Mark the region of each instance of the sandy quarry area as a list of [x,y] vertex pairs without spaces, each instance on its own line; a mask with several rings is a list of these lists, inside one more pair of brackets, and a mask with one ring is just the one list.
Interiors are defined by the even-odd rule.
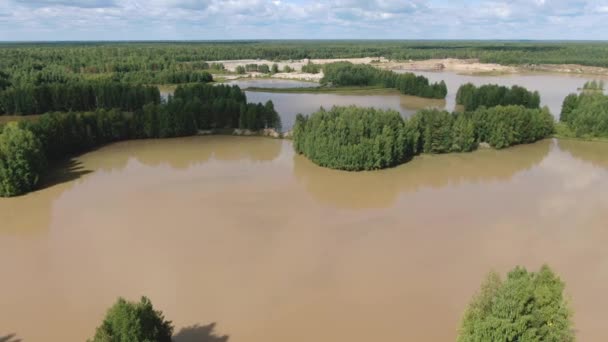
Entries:
[[[251,64],[266,64],[270,66],[276,63],[281,71],[287,65],[296,71],[289,73],[279,73],[272,75],[273,78],[292,79],[310,81],[318,81],[323,77],[323,73],[313,74],[301,72],[302,66],[310,62],[317,64],[325,64],[340,61],[348,61],[354,64],[370,64],[382,69],[393,70],[428,71],[448,71],[465,74],[488,73],[497,73],[501,74],[535,72],[570,73],[600,75],[608,75],[608,68],[595,67],[578,65],[554,65],[550,64],[511,66],[490,63],[482,63],[477,59],[434,59],[414,61],[401,61],[391,60],[381,57],[368,57],[366,58],[322,59],[311,59],[293,60],[276,62],[268,60],[257,59],[213,61],[209,62],[223,63],[226,69],[234,72],[237,66]],[[267,77],[267,75],[255,72],[249,72],[246,77]],[[226,79],[234,79],[244,77],[241,75],[225,76]]]

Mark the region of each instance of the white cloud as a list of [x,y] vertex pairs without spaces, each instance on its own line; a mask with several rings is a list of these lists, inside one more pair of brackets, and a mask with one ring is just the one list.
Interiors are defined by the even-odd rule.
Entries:
[[[253,38],[414,38],[531,39],[582,39],[605,38],[608,34],[604,13],[608,13],[608,3],[591,0],[544,0],[482,1],[368,0],[124,0],[0,0],[0,39],[208,39]],[[48,32],[56,33],[50,37]]]

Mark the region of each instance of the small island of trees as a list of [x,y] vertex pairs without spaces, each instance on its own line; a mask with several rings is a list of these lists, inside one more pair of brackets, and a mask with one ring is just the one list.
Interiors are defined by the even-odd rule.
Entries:
[[344,86],[377,86],[385,88],[393,88],[398,90],[403,94],[429,98],[444,99],[447,95],[447,87],[444,81],[431,84],[427,78],[423,76],[417,76],[412,73],[405,73],[401,74],[386,70],[381,70],[370,65],[360,64],[353,64],[349,62],[336,62],[323,65],[324,76],[321,80],[321,85]]
[[298,115],[293,132],[294,148],[297,153],[302,154],[320,166],[350,171],[371,170],[394,166],[402,163],[421,153],[469,152],[474,150],[482,143],[488,143],[492,148],[500,149],[519,144],[531,143],[549,136],[554,132],[554,120],[548,109],[531,109],[520,106],[498,106],[490,108],[483,107],[473,112],[453,113],[433,109],[421,110],[408,120],[403,119],[397,111],[388,111],[350,106],[351,107],[334,107],[328,111],[322,109],[308,116]]
[[523,87],[515,85],[510,88],[493,84],[485,85],[478,87],[470,83],[466,83],[459,87],[456,97],[456,103],[463,106],[465,111],[471,111],[483,106],[488,107],[514,105],[520,105],[529,108],[540,108],[540,94],[536,91],[532,92]]

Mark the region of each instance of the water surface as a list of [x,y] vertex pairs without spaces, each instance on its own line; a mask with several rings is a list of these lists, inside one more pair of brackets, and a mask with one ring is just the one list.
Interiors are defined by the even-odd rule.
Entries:
[[[468,83],[472,83],[478,86],[486,84],[495,84],[507,86],[519,85],[533,91],[538,91],[541,97],[541,106],[548,106],[552,114],[557,118],[559,118],[563,101],[566,96],[571,93],[577,93],[581,89],[587,81],[600,80],[608,81],[608,77],[604,76],[578,74],[556,73],[530,73],[514,74],[492,75],[469,75],[446,71],[434,72],[423,72],[415,71],[414,74],[426,76],[432,82],[445,81],[448,88],[447,104],[446,109],[452,111],[456,106],[455,100],[458,89],[462,84]],[[396,72],[406,72],[408,71],[396,70]]]
[[331,94],[283,93],[271,93],[246,91],[247,98],[249,102],[264,102],[272,100],[276,110],[280,114],[283,126],[283,130],[288,130],[292,128],[297,114],[310,114],[322,108],[329,109],[335,106],[345,106],[354,105],[364,107],[373,107],[386,110],[396,110],[404,117],[409,117],[421,109],[428,108],[444,108],[446,103],[444,100],[430,99],[426,99],[418,97],[395,94],[386,94],[380,95],[371,93],[365,94],[350,95],[330,93]]
[[550,140],[500,151],[482,150],[469,154],[423,156],[397,168],[375,172],[349,173],[320,168],[293,152],[291,142],[261,138],[211,136],[178,139],[121,142],[78,157],[56,173],[44,189],[18,198],[0,199],[0,268],[3,282],[0,297],[0,337],[12,333],[25,341],[82,341],[92,336],[108,307],[121,295],[133,299],[145,294],[175,323],[177,332],[187,325],[217,323],[217,330],[235,342],[299,341],[453,341],[463,310],[488,270],[505,272],[517,264],[534,269],[547,262],[564,278],[574,310],[579,341],[607,341],[606,321],[608,298],[604,294],[608,284],[608,195],[608,144]]

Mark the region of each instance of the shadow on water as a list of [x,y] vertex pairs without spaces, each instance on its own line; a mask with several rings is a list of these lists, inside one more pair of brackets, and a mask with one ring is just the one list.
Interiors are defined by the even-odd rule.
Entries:
[[42,190],[60,184],[76,180],[77,179],[92,172],[91,170],[87,170],[80,161],[74,158],[58,162],[51,165],[51,172],[42,178],[38,190]]
[[14,333],[4,336],[0,336],[0,342],[20,342],[23,340],[18,338],[17,337],[15,333]]
[[188,327],[183,328],[176,334],[172,337],[173,342],[227,342],[230,336],[226,335],[219,336],[214,332],[216,323],[212,323],[207,325],[200,325],[196,324]]
[[608,142],[603,142],[581,141],[576,140],[560,139],[558,142],[558,146],[560,150],[567,152],[575,158],[593,165],[597,167],[608,169]]

